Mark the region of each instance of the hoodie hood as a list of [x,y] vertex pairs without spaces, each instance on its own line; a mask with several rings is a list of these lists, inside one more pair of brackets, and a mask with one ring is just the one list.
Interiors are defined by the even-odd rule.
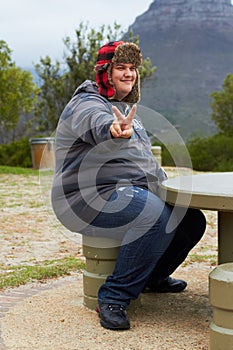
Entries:
[[82,84],[78,86],[78,87],[75,91],[73,95],[74,96],[82,92],[91,93],[96,93],[94,94],[98,93],[98,87],[96,83],[97,82],[94,82],[90,80],[85,80]]

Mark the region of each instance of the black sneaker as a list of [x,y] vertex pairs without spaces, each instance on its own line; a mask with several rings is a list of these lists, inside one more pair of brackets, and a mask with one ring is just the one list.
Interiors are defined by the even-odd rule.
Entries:
[[161,280],[156,284],[152,286],[146,286],[142,292],[145,293],[150,293],[154,292],[161,293],[177,293],[181,292],[186,288],[187,284],[187,282],[183,280],[171,278],[172,277],[168,277],[166,278]]
[[126,308],[123,306],[119,304],[115,304],[99,303],[99,307],[96,311],[98,312],[101,326],[107,329],[116,330],[126,330],[130,328],[130,323],[127,317]]

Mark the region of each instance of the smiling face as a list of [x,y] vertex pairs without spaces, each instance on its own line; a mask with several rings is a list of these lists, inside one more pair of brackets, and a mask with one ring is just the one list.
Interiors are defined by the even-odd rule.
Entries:
[[115,98],[119,101],[123,99],[131,92],[136,80],[137,76],[137,74],[135,66],[131,63],[114,63],[112,69],[112,77],[111,75],[112,84],[114,85],[116,93],[115,94]]
[[130,104],[137,103],[140,99],[140,79],[139,68],[142,64],[142,55],[139,47],[135,44],[131,42],[113,41],[115,42],[110,42],[104,45],[99,49],[95,67],[96,73],[96,81],[98,88],[98,93],[108,99],[116,99]]

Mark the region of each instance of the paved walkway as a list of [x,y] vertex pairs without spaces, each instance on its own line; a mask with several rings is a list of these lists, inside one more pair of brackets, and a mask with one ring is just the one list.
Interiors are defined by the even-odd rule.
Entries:
[[[36,296],[42,297],[41,303],[43,303],[43,295],[39,295],[44,291],[47,291],[52,294],[54,290],[60,287],[69,286],[73,283],[77,283],[77,278],[65,277],[67,278],[62,278],[55,280],[50,280],[46,283],[35,283],[29,284],[25,286],[21,286],[17,288],[9,289],[5,291],[0,293],[0,325],[4,325],[5,317],[10,317],[10,315],[14,313],[14,308],[18,306],[18,305],[22,305],[29,300],[32,302],[31,297]],[[10,349],[6,345],[4,341],[2,331],[2,326],[0,329],[0,350]],[[21,349],[28,349],[25,346]]]
[[0,294],[0,350],[77,350],[81,349],[102,350],[158,350],[207,350],[209,341],[209,325],[211,318],[211,309],[208,298],[208,275],[211,269],[205,266],[191,265],[178,270],[175,276],[185,278],[188,282],[188,287],[185,292],[178,294],[142,294],[142,307],[128,312],[131,323],[131,330],[123,332],[116,332],[107,330],[101,327],[96,313],[84,307],[82,301],[82,274],[74,275],[47,282],[46,284],[36,283],[5,291]]

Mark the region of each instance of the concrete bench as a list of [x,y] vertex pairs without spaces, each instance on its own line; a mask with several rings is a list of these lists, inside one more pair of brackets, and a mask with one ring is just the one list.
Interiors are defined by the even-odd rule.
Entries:
[[[84,305],[90,309],[96,309],[98,302],[98,290],[101,285],[105,282],[107,276],[112,274],[118,254],[120,242],[111,239],[95,237],[91,237],[83,236],[83,254],[86,259],[86,268],[83,274]],[[161,158],[161,146],[152,146],[151,149],[154,156],[160,165],[162,161]],[[140,307],[141,301],[140,295],[137,300],[131,301],[130,308]]]
[[210,302],[213,307],[213,319],[210,326],[210,350],[228,350],[233,349],[233,263],[226,263],[218,266],[210,273],[209,278],[209,288]]
[[[86,259],[86,268],[83,274],[83,282],[84,300],[83,298],[84,305],[90,309],[95,310],[98,304],[98,292],[99,288],[105,281],[107,276],[112,274],[114,268],[118,253],[119,249],[119,241],[112,240],[107,238],[91,237],[83,236],[83,254]],[[140,295],[137,300],[131,302],[130,307],[131,308],[139,307],[141,304]]]

